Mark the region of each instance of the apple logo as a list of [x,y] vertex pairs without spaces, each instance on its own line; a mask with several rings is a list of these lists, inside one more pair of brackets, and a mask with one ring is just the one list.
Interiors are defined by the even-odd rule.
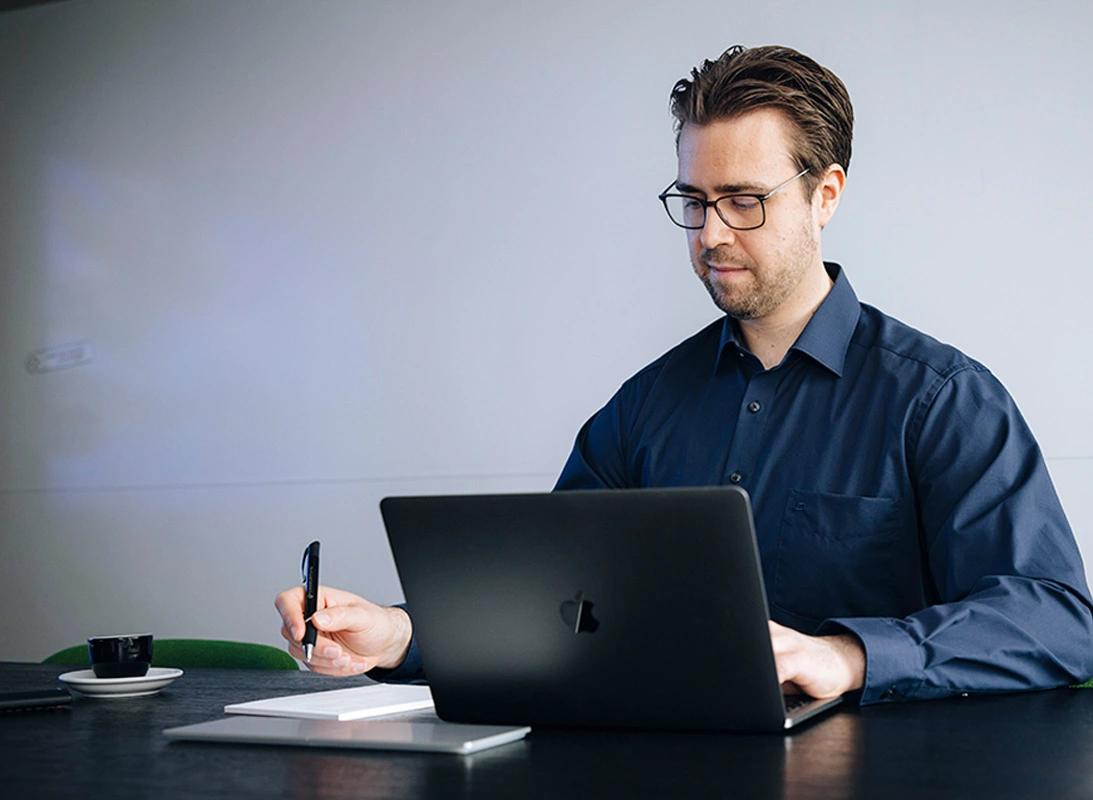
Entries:
[[595,632],[599,626],[599,622],[592,614],[593,603],[585,599],[582,591],[578,591],[573,599],[566,600],[560,604],[559,610],[561,618],[574,633],[586,632],[591,633]]

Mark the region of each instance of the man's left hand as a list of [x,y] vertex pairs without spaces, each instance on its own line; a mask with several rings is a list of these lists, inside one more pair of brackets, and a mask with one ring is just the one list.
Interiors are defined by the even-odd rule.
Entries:
[[854,634],[845,634],[817,637],[805,635],[770,620],[769,625],[779,681],[786,693],[802,692],[812,697],[822,699],[831,698],[862,687],[864,683],[866,661],[864,648]]

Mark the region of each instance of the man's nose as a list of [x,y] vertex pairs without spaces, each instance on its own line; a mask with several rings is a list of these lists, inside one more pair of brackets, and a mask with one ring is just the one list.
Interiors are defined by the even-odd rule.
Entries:
[[735,231],[726,224],[717,213],[715,208],[711,206],[707,210],[704,226],[700,229],[699,237],[702,248],[711,250],[722,244],[735,244]]

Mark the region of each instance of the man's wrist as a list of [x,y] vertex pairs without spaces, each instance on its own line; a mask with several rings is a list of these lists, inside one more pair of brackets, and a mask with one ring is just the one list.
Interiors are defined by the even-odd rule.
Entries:
[[864,686],[866,663],[866,657],[864,647],[857,636],[852,633],[848,634],[838,634],[827,637],[847,670],[846,687],[843,692],[857,690]]
[[386,655],[376,662],[375,666],[382,669],[395,669],[403,663],[409,650],[412,639],[412,623],[409,616],[403,609],[396,607],[390,607],[385,609],[388,613],[392,631],[390,647],[385,648]]

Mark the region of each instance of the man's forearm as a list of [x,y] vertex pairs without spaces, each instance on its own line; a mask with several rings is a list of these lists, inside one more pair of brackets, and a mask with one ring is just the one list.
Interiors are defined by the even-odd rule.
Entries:
[[1054,581],[1008,576],[987,576],[966,600],[929,607],[902,619],[880,618],[829,619],[820,629],[821,634],[851,630],[862,640],[867,656],[861,704],[912,699],[931,699],[967,692],[1001,692],[1052,688],[1087,679],[1093,672],[1093,612],[1083,596]]

